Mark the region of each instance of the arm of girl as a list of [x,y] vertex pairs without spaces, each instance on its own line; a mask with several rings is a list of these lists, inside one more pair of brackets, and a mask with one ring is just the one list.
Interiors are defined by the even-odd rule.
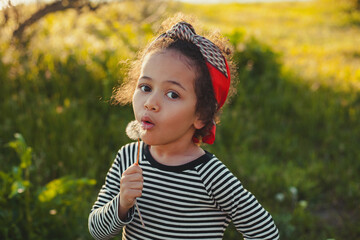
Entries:
[[[109,239],[119,234],[122,228],[133,220],[135,210],[134,209],[134,200],[139,194],[138,190],[142,187],[142,183],[135,183],[139,180],[142,180],[142,172],[139,166],[129,165],[135,162],[136,158],[129,153],[129,148],[123,147],[118,153],[114,161],[105,178],[105,183],[102,187],[94,204],[89,215],[88,226],[90,234],[96,239]],[[139,174],[141,174],[141,179],[139,175]]]
[[279,239],[279,235],[278,230],[271,216],[260,204],[253,195],[244,188],[241,183],[229,170],[221,161],[214,157],[211,161],[208,162],[203,171],[210,173],[205,175],[203,182],[206,183],[207,191],[212,195],[220,209],[228,214],[229,217],[238,231],[243,235],[244,239],[254,239],[275,240]]

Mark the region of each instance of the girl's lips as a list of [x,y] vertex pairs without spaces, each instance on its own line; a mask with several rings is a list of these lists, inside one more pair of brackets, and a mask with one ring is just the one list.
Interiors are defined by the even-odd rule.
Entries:
[[148,130],[154,127],[154,124],[153,124],[149,122],[143,121],[142,120],[141,125],[144,130]]
[[144,130],[148,130],[154,127],[155,125],[156,124],[152,123],[151,119],[147,117],[143,117],[141,120],[141,126]]

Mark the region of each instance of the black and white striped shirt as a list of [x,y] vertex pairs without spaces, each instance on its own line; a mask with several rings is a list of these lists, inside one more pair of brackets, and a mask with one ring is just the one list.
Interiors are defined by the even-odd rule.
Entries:
[[120,184],[120,179],[123,172],[136,161],[137,153],[137,143],[128,144],[120,149],[111,168],[107,174],[105,183],[101,189],[89,216],[89,230],[94,239],[109,239],[117,235],[123,227],[123,239],[129,240],[136,239],[222,239],[225,229],[231,221],[245,239],[279,239],[279,234],[271,216],[258,202],[252,194],[245,189],[237,178],[230,172],[226,166],[213,155],[207,152],[199,158],[189,163],[179,166],[165,166],[155,161],[150,154],[149,147],[141,141],[140,156],[139,164],[143,171],[144,182],[142,196],[136,199],[146,227],[142,227],[138,214],[134,207],[130,210],[126,221],[121,221],[118,215]]

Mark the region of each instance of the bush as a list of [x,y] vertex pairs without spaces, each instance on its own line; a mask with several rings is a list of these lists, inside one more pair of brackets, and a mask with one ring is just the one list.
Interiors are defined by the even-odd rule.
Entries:
[[[359,153],[357,145],[359,141],[359,127],[357,122],[360,112],[358,104],[360,94],[356,92],[352,94],[335,92],[330,89],[320,88],[314,91],[293,73],[283,70],[279,55],[254,38],[244,41],[240,51],[235,52],[234,60],[236,63],[239,83],[237,95],[225,109],[218,130],[216,144],[208,148],[219,156],[242,181],[247,189],[252,191],[271,213],[279,227],[283,239],[295,239],[355,238],[360,230],[352,224],[360,210],[356,200],[359,196],[360,180],[356,172],[360,171],[360,163],[353,161]],[[238,32],[228,37],[238,36]]]
[[44,186],[39,185],[33,175],[34,168],[32,148],[27,146],[24,139],[21,134],[15,134],[16,139],[7,145],[15,150],[20,160],[20,164],[13,166],[11,172],[0,171],[0,225],[1,223],[0,233],[1,239],[7,240],[24,239],[85,239],[88,237],[87,230],[87,226],[83,224],[84,220],[91,206],[92,192],[90,186],[95,185],[96,181],[92,179],[85,178],[77,179],[71,176],[67,176],[53,180]]

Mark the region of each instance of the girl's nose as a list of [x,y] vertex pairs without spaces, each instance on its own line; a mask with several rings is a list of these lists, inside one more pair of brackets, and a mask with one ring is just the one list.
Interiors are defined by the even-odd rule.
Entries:
[[149,97],[145,103],[144,105],[145,109],[152,111],[158,111],[159,109],[159,104],[157,103],[156,96],[152,95],[154,96],[149,96]]

